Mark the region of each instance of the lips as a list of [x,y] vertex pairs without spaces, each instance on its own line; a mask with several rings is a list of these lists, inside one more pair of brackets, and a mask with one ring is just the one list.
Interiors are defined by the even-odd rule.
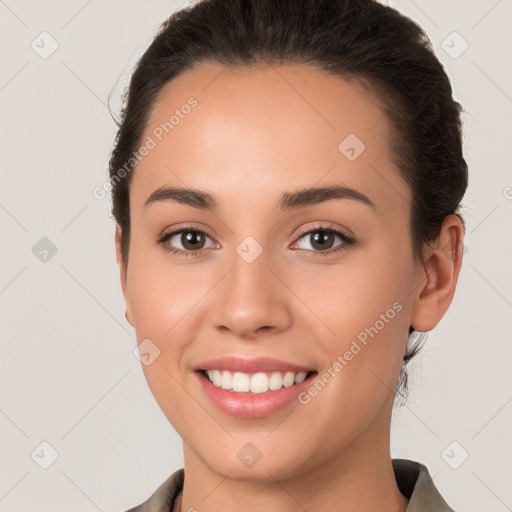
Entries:
[[[302,407],[303,403],[298,400],[298,396],[306,390],[311,384],[317,372],[313,372],[304,380],[291,386],[256,394],[244,392],[236,392],[218,387],[203,375],[204,370],[198,370],[194,372],[197,376],[197,383],[204,394],[219,411],[226,415],[237,418],[246,420],[270,417],[282,410],[289,407]],[[223,373],[227,372],[223,369]]]
[[314,368],[295,364],[277,359],[266,357],[262,357],[247,359],[234,356],[226,356],[204,361],[196,366],[194,370],[198,371],[205,370],[226,370],[232,372],[252,373],[263,372],[275,372],[273,371],[300,373],[301,372],[311,372],[316,371]]

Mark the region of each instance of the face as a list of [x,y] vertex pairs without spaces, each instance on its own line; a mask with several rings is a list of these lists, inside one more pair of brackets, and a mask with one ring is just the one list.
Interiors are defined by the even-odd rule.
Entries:
[[[407,338],[418,269],[412,254],[410,223],[411,194],[392,161],[389,125],[375,99],[361,86],[302,65],[240,71],[209,65],[185,72],[163,88],[149,119],[143,139],[150,148],[135,168],[130,191],[131,232],[128,267],[123,286],[129,320],[135,328],[138,341],[148,354],[143,369],[148,383],[160,407],[184,441],[186,457],[216,473],[240,480],[268,480],[277,473],[283,479],[317,468],[334,456],[356,457],[369,442],[384,446],[388,439],[394,391]],[[264,357],[279,360],[275,367],[251,367],[237,382],[269,370],[267,378],[285,363],[306,369],[307,380],[279,390],[250,394],[224,390],[209,382],[199,370],[209,366],[204,362],[228,355],[247,360]],[[161,192],[146,204],[154,192],[165,187],[190,189],[210,196]],[[245,454],[261,457],[252,467],[245,462]]]

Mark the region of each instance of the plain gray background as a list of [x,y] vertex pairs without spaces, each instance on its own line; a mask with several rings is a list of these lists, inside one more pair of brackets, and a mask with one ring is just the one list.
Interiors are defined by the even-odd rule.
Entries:
[[[106,106],[110,92],[113,112],[118,112],[121,91],[128,83],[130,68],[152,39],[161,21],[187,2],[127,0],[76,0],[58,1],[0,0],[0,126],[1,156],[0,219],[2,231],[0,277],[1,338],[0,369],[0,512],[123,511],[145,500],[165,478],[183,465],[181,440],[155,403],[133,351],[136,346],[134,331],[126,321],[114,250],[114,224],[110,216],[110,198],[95,200],[91,191],[107,180],[107,165],[116,129]],[[395,412],[392,424],[392,455],[426,463],[437,487],[451,506],[460,512],[504,512],[512,509],[511,427],[512,423],[511,341],[511,212],[512,206],[511,145],[512,74],[510,66],[512,43],[512,2],[508,0],[451,1],[397,0],[388,3],[417,21],[426,30],[452,81],[456,97],[465,106],[465,155],[469,165],[470,183],[463,212],[467,221],[466,254],[455,299],[447,315],[432,333],[410,376],[411,391],[408,405]]]

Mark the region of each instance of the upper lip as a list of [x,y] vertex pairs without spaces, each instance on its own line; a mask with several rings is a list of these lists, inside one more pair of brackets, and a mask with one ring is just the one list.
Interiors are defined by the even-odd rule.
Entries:
[[226,370],[232,372],[252,373],[261,372],[279,371],[286,372],[295,372],[293,373],[316,371],[309,367],[293,364],[288,362],[267,357],[262,357],[247,359],[234,356],[225,356],[219,358],[211,359],[203,362],[196,366],[195,370]]

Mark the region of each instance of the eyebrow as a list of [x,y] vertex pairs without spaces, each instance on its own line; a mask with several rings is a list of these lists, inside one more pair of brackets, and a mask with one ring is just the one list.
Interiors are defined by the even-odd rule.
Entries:
[[[282,194],[278,203],[279,210],[284,211],[288,211],[299,208],[315,205],[327,201],[335,199],[342,200],[354,200],[362,203],[370,207],[376,211],[377,209],[373,201],[359,191],[348,187],[336,185],[304,189],[288,192]],[[201,190],[192,188],[183,188],[163,186],[153,191],[144,204],[144,208],[151,204],[163,202],[174,202],[188,205],[203,210],[217,211],[219,206],[218,200],[211,194]]]

